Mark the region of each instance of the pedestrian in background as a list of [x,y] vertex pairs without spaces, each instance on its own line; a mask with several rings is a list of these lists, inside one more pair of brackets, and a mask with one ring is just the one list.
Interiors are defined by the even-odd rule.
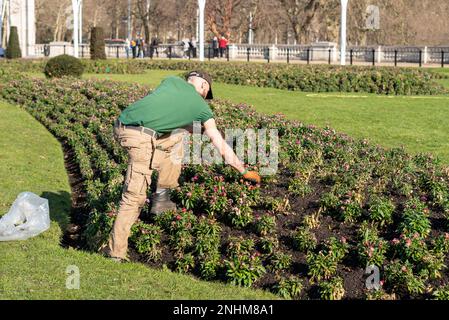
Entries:
[[127,60],[129,58],[131,47],[130,48],[131,44],[129,38],[126,38],[125,43],[125,48]]
[[217,37],[215,35],[212,41],[213,55],[214,58],[218,58],[219,54],[219,42]]
[[137,56],[138,58],[142,58],[143,56],[143,40],[141,36],[139,36],[136,42],[136,43],[138,50]]
[[197,58],[197,45],[196,38],[194,37],[192,37],[190,43],[190,45],[192,53],[193,58]]
[[135,40],[133,39],[131,42],[131,47],[133,59],[135,59],[137,55],[137,44]]
[[219,41],[219,43],[220,57],[223,58],[223,57],[226,52],[227,47],[228,43],[228,40],[222,35]]

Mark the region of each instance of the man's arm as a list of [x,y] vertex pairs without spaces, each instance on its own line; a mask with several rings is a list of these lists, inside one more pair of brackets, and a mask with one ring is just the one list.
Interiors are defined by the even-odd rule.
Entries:
[[215,120],[212,118],[204,123],[205,133],[211,140],[214,146],[218,149],[220,153],[224,158],[226,163],[234,167],[237,171],[241,173],[245,179],[258,183],[260,183],[261,179],[257,172],[249,172],[245,168],[243,163],[237,156],[233,150],[226,142],[219,131],[216,126]]
[[233,167],[242,174],[246,171],[244,165],[234,152],[232,148],[226,143],[216,126],[215,119],[210,119],[204,123],[205,133],[211,140],[214,146],[218,149],[220,153],[224,158],[227,164],[231,165]]

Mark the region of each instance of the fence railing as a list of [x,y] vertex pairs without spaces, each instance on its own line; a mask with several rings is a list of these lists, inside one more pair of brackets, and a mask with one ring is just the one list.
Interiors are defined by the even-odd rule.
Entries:
[[[205,46],[205,58],[209,60],[220,58],[228,60],[261,60],[292,63],[320,63],[337,64],[340,60],[340,52],[336,45],[329,43],[319,43],[308,45],[265,45],[231,44],[225,49],[214,48],[208,42]],[[424,65],[433,64],[444,66],[449,64],[449,46],[430,47],[406,46],[373,46],[369,47],[351,46],[347,48],[346,57],[347,64],[389,65],[408,64]],[[193,59],[197,58],[197,48],[188,47],[182,44],[160,44],[156,46],[147,45],[140,49],[133,50],[121,44],[105,45],[106,56],[110,58],[136,58],[140,57],[157,58],[178,58]],[[37,44],[34,48],[35,56],[40,57],[64,54],[73,55],[73,46],[67,43]],[[90,58],[90,49],[88,44],[81,44],[79,51],[79,57]]]

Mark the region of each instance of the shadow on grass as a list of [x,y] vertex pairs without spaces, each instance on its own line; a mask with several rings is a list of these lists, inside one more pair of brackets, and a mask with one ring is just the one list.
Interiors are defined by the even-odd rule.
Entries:
[[70,222],[70,214],[72,205],[71,202],[71,194],[65,191],[52,192],[46,191],[41,194],[41,197],[48,199],[49,203],[50,212],[50,216],[51,220],[57,222],[64,233],[67,227]]

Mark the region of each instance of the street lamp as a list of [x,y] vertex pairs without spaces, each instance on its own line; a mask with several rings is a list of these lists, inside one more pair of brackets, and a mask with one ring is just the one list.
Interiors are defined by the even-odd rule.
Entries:
[[79,35],[80,29],[79,31],[80,19],[80,12],[82,9],[82,0],[72,0],[73,16],[73,37],[74,51],[74,55],[77,59],[79,56]]
[[340,61],[341,65],[346,65],[346,31],[347,25],[346,27],[347,21],[347,12],[348,0],[341,0],[341,38],[340,51],[341,49],[340,56]]
[[0,48],[1,48],[3,44],[2,45],[3,33],[3,27],[4,11],[6,10],[2,9],[5,7],[6,9],[6,1],[2,0],[0,0]]
[[249,27],[248,40],[248,44],[253,44],[253,20],[252,11],[250,11],[249,16]]
[[199,59],[200,61],[204,61],[204,15],[206,0],[198,0],[199,14],[199,46],[200,50],[199,55]]

